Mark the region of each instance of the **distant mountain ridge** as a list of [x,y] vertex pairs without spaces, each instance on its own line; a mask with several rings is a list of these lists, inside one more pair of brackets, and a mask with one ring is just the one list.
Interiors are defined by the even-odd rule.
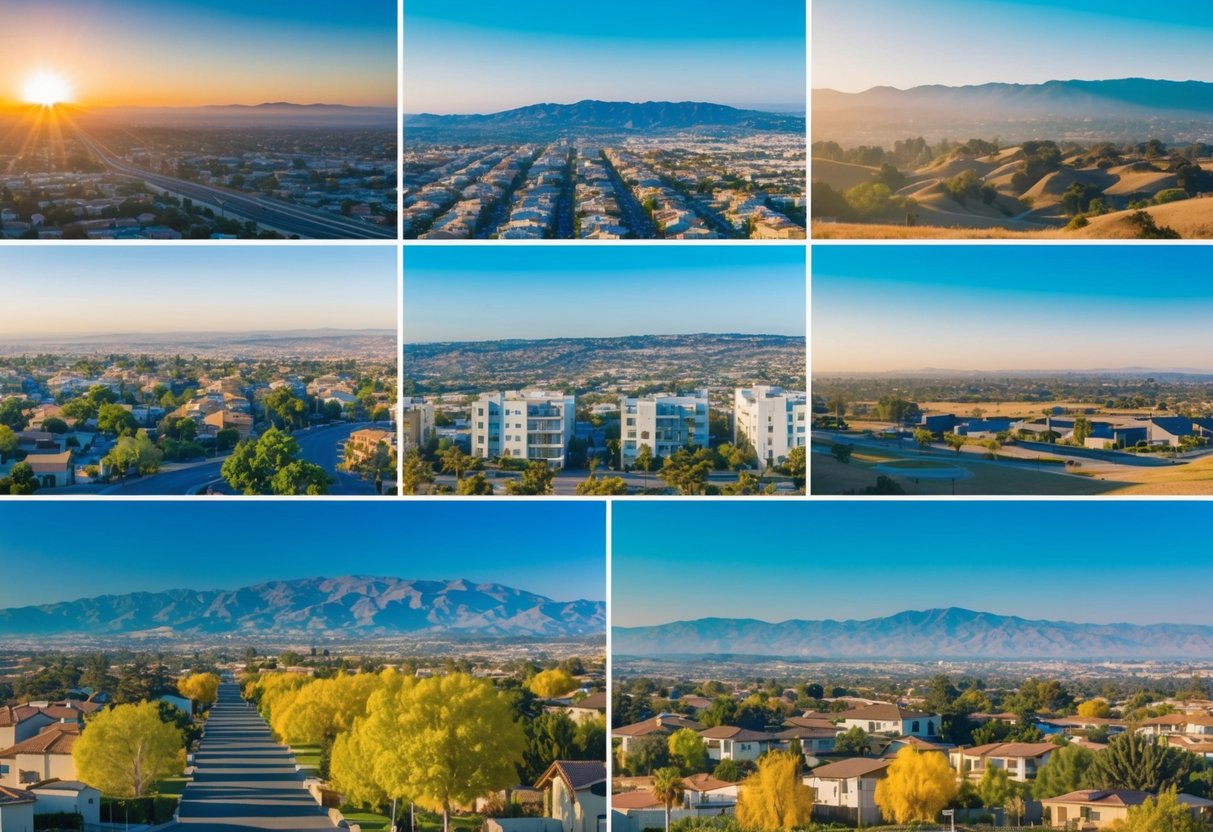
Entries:
[[805,117],[791,114],[739,109],[725,105],[702,102],[669,102],[665,101],[627,102],[585,99],[571,104],[541,103],[488,114],[444,115],[424,113],[405,116],[405,128],[474,128],[579,129],[643,131],[692,129],[702,127],[725,127],[755,130],[790,131],[805,130]]
[[621,656],[649,657],[724,654],[833,659],[1147,659],[1213,659],[1213,626],[1187,625],[1082,624],[1064,621],[1032,620],[953,607],[903,612],[885,617],[862,620],[795,620],[773,623],[750,619],[707,618],[645,627],[614,627],[612,652]]
[[390,577],[343,576],[274,581],[232,590],[197,590],[183,589],[104,596],[19,608],[0,609],[0,637],[156,634],[161,636],[238,635],[305,635],[334,639],[376,636],[441,634],[492,637],[581,637],[605,632],[605,604],[584,600],[564,602],[498,584],[463,580],[441,581],[408,580]]
[[1213,121],[1213,82],[1132,78],[1098,80],[1054,80],[1037,84],[991,83],[964,86],[924,85],[903,90],[883,85],[853,94],[825,88],[813,89],[811,95],[815,139],[852,142],[861,137],[883,141],[927,134],[928,140],[947,134],[960,141],[974,134],[988,139],[1000,134],[1006,142],[1037,138],[1064,139],[1068,131],[1083,136],[1085,131],[1106,132],[1108,140],[1133,134],[1141,141],[1151,137],[1165,138],[1169,131],[1184,130],[1185,123]]

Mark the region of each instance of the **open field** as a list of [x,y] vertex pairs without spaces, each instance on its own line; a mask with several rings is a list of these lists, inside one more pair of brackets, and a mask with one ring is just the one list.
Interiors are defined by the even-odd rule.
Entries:
[[[971,475],[954,483],[946,479],[916,479],[910,474],[892,476],[909,495],[937,495],[941,494],[1050,496],[1135,495],[1191,496],[1213,494],[1213,456],[1170,465],[1146,466],[1079,458],[1076,466],[1066,466],[1065,447],[1059,446],[1055,455],[1044,455],[1034,450],[1006,444],[998,453],[998,460],[984,459],[985,449],[974,443],[965,446],[961,454],[944,453],[935,448],[926,459],[901,448],[856,444],[849,463],[842,463],[829,454],[827,443],[815,439],[811,459],[811,494],[839,494],[875,486],[878,474],[888,474],[893,469],[925,463],[925,470],[939,469],[943,465],[955,465]],[[843,434],[839,441],[854,444],[860,437]]]

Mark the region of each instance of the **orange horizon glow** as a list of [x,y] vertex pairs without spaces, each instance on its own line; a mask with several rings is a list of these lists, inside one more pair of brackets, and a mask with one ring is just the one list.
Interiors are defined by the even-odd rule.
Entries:
[[38,105],[44,107],[52,107],[59,104],[71,102],[73,95],[72,85],[62,74],[50,69],[39,69],[31,74],[23,81],[21,89],[21,97],[24,103]]

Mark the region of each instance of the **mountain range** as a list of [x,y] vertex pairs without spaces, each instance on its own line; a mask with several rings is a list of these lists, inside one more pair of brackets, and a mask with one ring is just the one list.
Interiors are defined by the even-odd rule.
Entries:
[[930,142],[944,136],[962,140],[976,134],[988,139],[1000,133],[1007,142],[1033,138],[1063,139],[1071,136],[1092,138],[1093,131],[1111,140],[1135,133],[1138,141],[1180,133],[1193,122],[1213,121],[1213,83],[1135,78],[1099,80],[1054,80],[1038,84],[991,83],[965,86],[925,85],[902,90],[883,85],[853,94],[824,88],[812,90],[814,138],[849,143],[865,137],[883,142],[924,134]]
[[956,608],[901,612],[891,616],[864,620],[794,620],[772,623],[751,619],[709,618],[642,627],[614,627],[612,652],[619,656],[649,657],[724,654],[833,659],[947,659],[970,660],[1001,659],[1213,659],[1213,626],[1164,624],[1140,625],[1120,623],[1096,624],[1028,619]]
[[336,640],[364,637],[443,635],[515,638],[591,636],[605,632],[605,603],[582,600],[563,602],[497,584],[462,580],[440,581],[408,580],[391,577],[344,576],[275,581],[231,590],[199,590],[183,589],[104,596],[29,607],[0,609],[0,636],[143,635],[182,637],[244,635],[299,635]]
[[424,113],[404,116],[405,131],[425,130],[520,131],[557,132],[606,131],[653,132],[721,128],[763,131],[804,132],[806,121],[803,116],[733,108],[725,105],[700,102],[611,102],[587,99],[570,104],[542,103],[489,114],[443,115]]

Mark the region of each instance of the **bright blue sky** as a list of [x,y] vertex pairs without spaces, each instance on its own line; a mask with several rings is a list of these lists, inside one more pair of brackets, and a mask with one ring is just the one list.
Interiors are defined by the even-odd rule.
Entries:
[[1173,246],[821,246],[813,251],[812,338],[812,372],[910,370],[928,367],[968,370],[1129,368],[1213,370],[1213,284],[1203,278],[1213,264],[1213,251],[1205,247]]
[[[36,247],[21,246],[0,250],[0,293],[7,308],[21,311],[7,320],[0,335],[50,335],[140,332],[273,330],[327,327],[345,329],[396,328],[396,255],[391,247],[345,246],[149,246]],[[70,302],[48,302],[48,286],[59,299],[70,298]]]
[[1133,0],[920,0],[814,0],[812,46],[812,87],[855,92],[879,85],[903,88],[926,84],[962,85],[992,82],[1033,83],[1055,80],[1137,77],[1213,81],[1213,33],[1208,15],[1198,6],[1181,3],[1152,3]]
[[397,0],[361,0],[349,4],[308,0],[41,0],[9,7],[0,34],[0,55],[4,53],[7,81],[0,80],[0,100],[11,97],[27,72],[42,69],[65,75],[77,93],[74,100],[86,105],[188,106],[289,100],[298,103],[335,103],[395,106],[397,82]]
[[1213,565],[1197,539],[1213,517],[1213,504],[1206,502],[1083,501],[985,502],[836,502],[749,501],[722,507],[718,502],[684,501],[675,503],[616,502],[612,509],[613,619],[616,626],[636,626],[707,617],[754,618],[774,622],[791,619],[865,619],[899,612],[952,606],[1031,618],[1099,623],[1213,623],[1207,605],[1194,600],[1177,601],[1175,581],[1144,579],[1160,570],[1195,588],[1213,580]]
[[721,332],[803,335],[805,331],[805,253],[800,246],[616,246],[405,246],[404,317],[406,342]]
[[724,0],[701,0],[693,5],[621,0],[602,6],[571,5],[561,0],[521,0],[505,3],[494,0],[407,0],[404,5],[405,112],[447,113],[494,112],[541,102],[569,103],[584,99],[703,101],[732,105],[793,104],[803,110],[805,98],[805,0],[769,0],[757,7]]
[[0,559],[10,577],[0,582],[0,607],[31,605],[100,595],[182,588],[235,588],[270,580],[351,574],[437,580],[463,578],[477,582],[495,582],[560,600],[605,599],[605,510],[602,502],[365,502],[304,501],[76,502],[0,502]]

